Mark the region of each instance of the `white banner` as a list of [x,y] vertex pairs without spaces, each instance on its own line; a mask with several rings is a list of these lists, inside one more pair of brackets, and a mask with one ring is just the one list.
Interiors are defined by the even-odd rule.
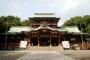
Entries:
[[62,44],[63,48],[70,48],[70,46],[69,41],[62,41]]
[[27,46],[27,41],[20,41],[20,48],[26,48]]

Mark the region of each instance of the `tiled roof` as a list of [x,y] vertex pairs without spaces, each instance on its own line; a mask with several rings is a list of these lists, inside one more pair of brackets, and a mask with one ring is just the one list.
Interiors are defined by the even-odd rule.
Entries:
[[55,17],[57,16],[53,13],[35,13],[33,17]]
[[70,33],[81,33],[81,31],[76,27],[78,26],[69,26],[58,28],[52,28],[47,25],[43,24],[39,27],[37,28],[32,28],[29,26],[12,26],[8,32],[19,32],[19,33],[23,31],[30,31],[28,32],[32,31],[36,31],[40,29],[49,29],[53,31],[59,31],[63,32],[64,31]]
[[8,32],[15,32],[19,33],[23,31],[31,31],[31,28],[28,26],[12,26]]
[[81,32],[78,28],[77,26],[67,26],[63,28],[69,33],[81,33]]

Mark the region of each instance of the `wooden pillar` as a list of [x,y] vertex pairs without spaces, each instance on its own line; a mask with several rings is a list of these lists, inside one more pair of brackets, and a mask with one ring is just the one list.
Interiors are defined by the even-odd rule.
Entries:
[[88,49],[88,44],[89,44],[87,40],[86,45],[86,49]]
[[30,32],[24,32],[24,34],[28,37],[26,37],[23,39],[27,41],[27,49],[29,49],[31,45],[31,39],[30,34],[31,36]]
[[28,46],[27,44],[28,48],[31,46],[31,39],[28,40]]
[[40,42],[39,37],[38,35],[38,48],[40,46]]
[[61,33],[59,31],[58,36],[58,46],[60,46],[60,41]]
[[52,45],[51,35],[51,31],[50,34],[50,48]]
[[30,48],[31,44],[31,33],[29,31],[29,38],[28,45]]

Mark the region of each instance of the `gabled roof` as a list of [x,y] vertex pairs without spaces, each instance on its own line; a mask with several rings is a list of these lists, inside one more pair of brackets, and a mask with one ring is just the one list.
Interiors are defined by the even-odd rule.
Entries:
[[19,33],[23,31],[31,31],[31,28],[28,26],[12,26],[8,32],[14,32]]
[[43,29],[45,29],[56,30],[52,28],[45,24],[42,24],[41,26],[35,29],[36,30]]

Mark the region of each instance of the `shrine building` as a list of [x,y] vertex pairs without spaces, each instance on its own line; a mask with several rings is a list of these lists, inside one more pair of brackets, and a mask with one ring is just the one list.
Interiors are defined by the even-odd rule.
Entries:
[[[17,32],[22,33],[23,36],[24,34],[24,38],[28,40],[29,44],[32,45],[33,43],[33,46],[60,46],[62,41],[66,39],[65,36],[66,38],[67,33],[71,33],[69,34],[75,33],[79,33],[77,34],[81,33],[77,27],[76,26],[62,27],[58,27],[57,25],[60,19],[60,17],[55,17],[57,16],[53,13],[35,13],[34,16],[29,18],[30,22],[30,26],[13,26],[15,27],[12,26],[9,31],[10,32]],[[64,38],[63,36],[64,34]]]
[[[36,13],[33,15],[34,16],[29,18],[30,24],[29,26],[12,26],[8,32],[9,33],[7,37],[8,37],[6,42],[6,46],[8,47],[12,46],[14,47],[19,46],[21,40],[23,40],[27,41],[29,46],[62,46],[62,41],[69,41],[70,45],[75,44],[80,44],[82,43],[82,39],[81,37],[80,39],[81,35],[81,32],[78,28],[77,26],[62,26],[58,27],[57,25],[60,19],[60,17],[58,17],[53,13]],[[86,42],[86,41],[83,37],[83,41],[84,40],[83,42]],[[5,45],[4,43],[3,47]]]

